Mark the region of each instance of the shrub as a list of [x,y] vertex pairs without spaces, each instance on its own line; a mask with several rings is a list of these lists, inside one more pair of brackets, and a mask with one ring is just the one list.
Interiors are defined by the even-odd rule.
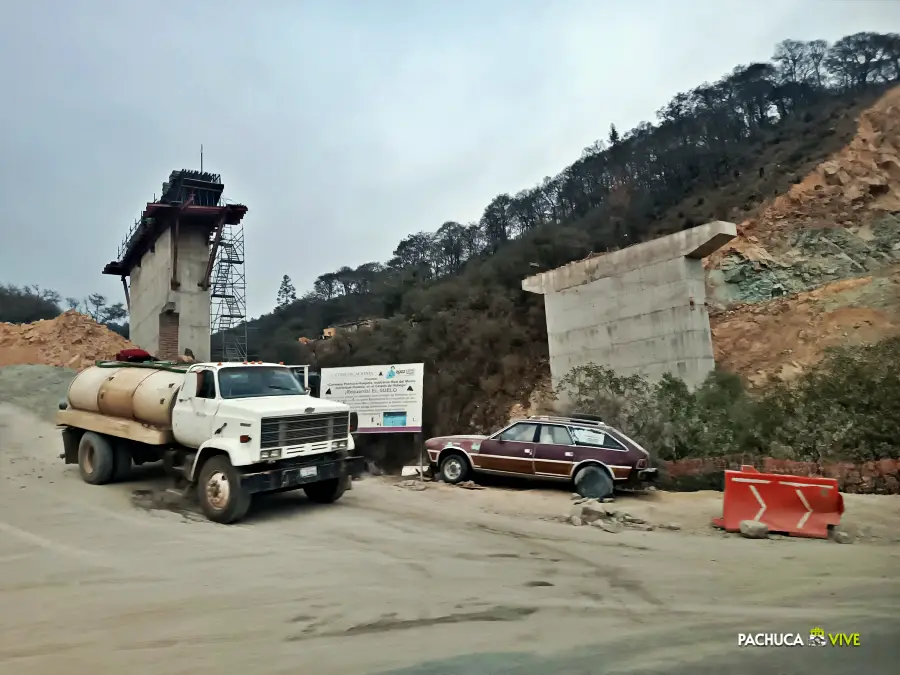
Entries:
[[739,376],[715,370],[702,385],[691,392],[682,380],[667,375],[654,384],[639,376],[619,376],[611,369],[591,364],[574,369],[562,379],[558,391],[570,410],[599,415],[610,424],[622,429],[661,459],[670,461],[687,458],[743,455],[753,457],[769,456],[819,462],[850,461],[855,463],[900,456],[900,338],[892,338],[870,346],[837,348],[828,352],[823,360],[791,383],[776,383],[759,393],[748,392]]

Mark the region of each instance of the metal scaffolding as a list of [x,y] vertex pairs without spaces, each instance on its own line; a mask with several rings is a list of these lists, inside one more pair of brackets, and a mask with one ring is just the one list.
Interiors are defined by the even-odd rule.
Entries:
[[224,224],[214,265],[210,287],[211,299],[211,309],[212,356],[213,360],[228,361],[247,361],[247,353],[246,282],[244,260],[244,239],[243,226],[240,222],[236,224]]

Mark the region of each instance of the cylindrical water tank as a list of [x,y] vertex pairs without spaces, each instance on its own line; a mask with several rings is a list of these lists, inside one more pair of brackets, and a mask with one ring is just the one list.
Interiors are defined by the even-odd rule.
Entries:
[[71,383],[68,392],[68,402],[71,409],[97,413],[119,418],[130,419],[156,427],[171,428],[171,414],[175,396],[183,383],[184,373],[142,366],[103,367],[94,366],[79,373]]

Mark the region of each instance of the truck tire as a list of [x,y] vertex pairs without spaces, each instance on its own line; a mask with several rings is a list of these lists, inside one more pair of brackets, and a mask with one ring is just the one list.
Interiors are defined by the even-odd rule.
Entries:
[[126,481],[131,477],[132,461],[132,454],[129,448],[124,441],[120,441],[114,444],[114,462],[113,481],[117,482]]
[[79,471],[84,482],[94,485],[102,485],[110,482],[113,477],[115,466],[115,456],[113,446],[109,438],[94,432],[85,432],[81,437],[78,448],[78,461]]
[[313,502],[323,504],[329,504],[338,500],[344,493],[347,489],[349,481],[349,476],[343,476],[341,477],[322,481],[304,486],[304,491],[308,499]]
[[210,521],[225,524],[234,523],[245,516],[250,506],[251,496],[241,487],[239,474],[232,465],[228,457],[224,455],[216,455],[207,460],[200,469],[197,487],[197,495],[203,512]]

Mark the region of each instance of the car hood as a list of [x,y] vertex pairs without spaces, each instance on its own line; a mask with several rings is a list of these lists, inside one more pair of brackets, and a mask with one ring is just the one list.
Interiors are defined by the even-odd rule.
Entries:
[[320,413],[343,412],[349,412],[348,406],[338,402],[321,399],[305,395],[270,396],[223,400],[219,408],[219,413],[239,415],[242,413],[257,417],[276,417]]

